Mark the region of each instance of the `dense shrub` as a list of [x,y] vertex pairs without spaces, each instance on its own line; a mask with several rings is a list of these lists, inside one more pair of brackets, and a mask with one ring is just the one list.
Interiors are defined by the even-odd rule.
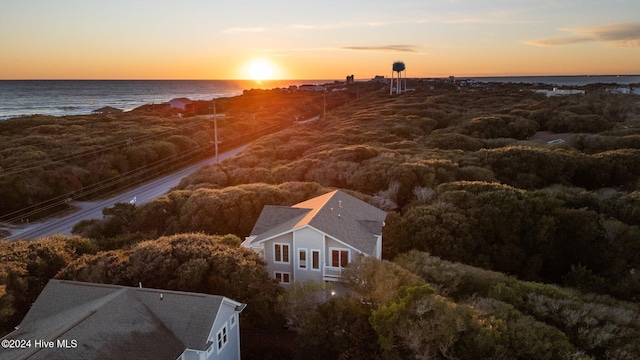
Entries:
[[466,151],[477,151],[484,147],[484,143],[480,140],[470,136],[456,133],[434,132],[433,135],[426,139],[425,145],[430,148],[436,148],[446,150],[451,150],[458,149]]
[[95,248],[89,240],[75,237],[54,236],[34,241],[0,242],[0,335],[4,335],[13,329],[25,315],[49,279],[53,278],[59,271],[81,255],[95,253]]
[[459,133],[482,139],[491,138],[507,138],[526,139],[533,135],[538,129],[539,125],[534,121],[526,119],[522,117],[510,116],[503,115],[499,116],[486,116],[473,118],[469,122],[457,126],[455,130]]
[[[501,274],[457,263],[448,262],[428,254],[413,251],[397,257],[394,262],[422,277],[437,294],[450,297],[459,305],[468,306],[478,312],[480,319],[491,322],[500,335],[485,339],[490,343],[497,358],[502,350],[511,355],[506,358],[513,358],[515,353],[517,358],[563,358],[570,355],[579,358],[611,358],[632,359],[640,355],[640,348],[633,339],[640,331],[637,316],[633,315],[639,311],[638,305],[615,300],[607,297],[580,293],[573,290],[552,285],[517,280]],[[413,314],[410,319],[416,320]]]
[[262,260],[251,250],[225,244],[224,238],[197,234],[182,234],[139,243],[129,250],[115,250],[81,257],[69,264],[56,275],[57,278],[100,283],[110,283],[131,286],[137,286],[140,282],[145,287],[223,295],[235,300],[251,304],[243,318],[247,325],[265,324],[279,319],[275,301],[281,289],[267,273]]
[[471,304],[457,304],[448,299],[435,294],[427,285],[419,287],[406,288],[403,297],[398,301],[373,312],[371,322],[379,337],[381,347],[386,358],[417,358],[424,356],[434,359],[461,358],[468,359],[494,359],[499,358],[534,359],[560,359],[575,350],[564,334],[556,328],[541,323],[530,317],[524,316],[506,304],[477,299]]
[[553,120],[547,123],[547,128],[552,131],[560,133],[561,132],[592,133],[598,133],[609,129],[613,127],[613,124],[608,121],[603,116],[595,114],[577,114],[565,112]]

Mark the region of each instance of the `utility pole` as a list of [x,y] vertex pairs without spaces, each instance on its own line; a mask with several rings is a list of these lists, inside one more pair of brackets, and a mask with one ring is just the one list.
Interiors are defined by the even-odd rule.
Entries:
[[217,124],[217,120],[216,103],[214,98],[213,101],[213,111],[214,131],[214,139],[215,155],[216,163],[220,162],[219,161],[218,144],[219,144],[218,139]]
[[323,119],[326,119],[326,88],[323,92]]

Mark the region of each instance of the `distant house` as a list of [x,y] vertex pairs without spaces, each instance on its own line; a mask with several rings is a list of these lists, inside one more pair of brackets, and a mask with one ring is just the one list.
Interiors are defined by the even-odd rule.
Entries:
[[191,110],[193,106],[193,101],[187,98],[175,98],[171,100],[170,99],[169,104],[170,108],[175,109],[177,109],[184,112]]
[[322,85],[302,85],[298,87],[298,90],[303,91],[310,91],[321,92],[326,90],[326,87]]
[[57,280],[50,280],[19,326],[2,339],[30,339],[30,347],[11,349],[0,348],[0,356],[3,360],[18,359],[167,359],[173,360],[240,359],[239,314],[245,305],[224,297],[203,294]]
[[606,90],[608,93],[615,94],[627,95],[630,94],[640,94],[640,88],[632,86],[633,85],[617,85],[619,86],[607,88]]
[[386,216],[385,212],[342,191],[337,190],[291,206],[265,206],[262,211],[249,237],[246,238],[242,245],[255,251],[261,255],[267,264],[267,268],[271,275],[283,285],[289,284],[295,281],[304,282],[308,280],[321,281],[339,281],[342,270],[359,254],[380,259],[382,248],[382,229]]
[[97,114],[114,114],[121,113],[124,111],[110,106],[106,106],[92,111],[92,113]]
[[554,87],[552,90],[535,90],[536,92],[545,94],[548,97],[556,96],[571,95],[577,95],[575,94],[583,95],[585,94],[585,90],[568,89],[562,90],[564,89],[558,89]]

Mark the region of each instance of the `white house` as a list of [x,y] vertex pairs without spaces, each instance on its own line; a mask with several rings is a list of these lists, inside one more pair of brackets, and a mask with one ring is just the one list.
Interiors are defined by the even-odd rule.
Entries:
[[585,90],[569,89],[558,89],[555,87],[551,90],[535,90],[536,92],[545,94],[548,97],[556,96],[571,95],[577,95],[575,94],[583,95],[586,93]]
[[339,281],[342,269],[359,254],[381,258],[382,246],[382,229],[386,216],[385,212],[342,191],[337,190],[289,207],[283,206],[265,206],[262,211],[249,237],[246,238],[242,245],[259,253],[267,264],[267,268],[271,275],[284,285],[295,281],[304,282],[308,280],[323,281]]
[[1,340],[15,339],[30,340],[30,347],[0,348],[0,358],[4,360],[17,359],[158,359],[180,360],[240,359],[239,315],[246,305],[224,297],[204,294],[58,280],[50,280],[19,326]]

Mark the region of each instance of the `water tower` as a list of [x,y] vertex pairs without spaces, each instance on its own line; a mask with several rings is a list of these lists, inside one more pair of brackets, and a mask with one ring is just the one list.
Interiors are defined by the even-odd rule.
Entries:
[[[400,61],[393,62],[392,70],[392,74],[390,90],[390,95],[393,94],[394,86],[394,81],[395,73],[397,73],[396,86],[396,93],[399,94],[403,91],[402,88],[402,84],[404,81],[404,91],[406,91],[406,75],[405,66],[404,62]],[[405,73],[403,82],[402,75],[403,71]]]

